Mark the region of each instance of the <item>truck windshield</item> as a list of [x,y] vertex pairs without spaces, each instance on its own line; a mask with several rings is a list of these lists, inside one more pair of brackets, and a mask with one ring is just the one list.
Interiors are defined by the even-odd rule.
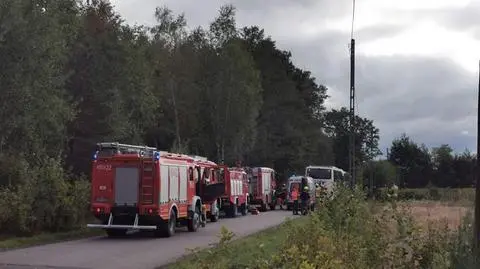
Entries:
[[319,168],[309,168],[307,171],[307,176],[311,177],[315,179],[331,179],[332,177],[332,171],[331,169]]

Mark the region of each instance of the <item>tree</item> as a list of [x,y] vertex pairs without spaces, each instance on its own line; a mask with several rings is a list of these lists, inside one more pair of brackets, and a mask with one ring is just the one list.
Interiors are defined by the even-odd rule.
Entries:
[[[349,117],[350,113],[344,106],[339,110],[333,109],[325,114],[325,118],[324,129],[326,134],[333,139],[333,145],[335,156],[335,165],[345,170],[349,170],[349,138],[350,132]],[[373,121],[356,115],[354,128],[355,132],[355,149],[356,165],[363,165],[381,154],[381,152],[378,147],[379,133],[379,129],[374,126]]]
[[304,171],[306,164],[331,164],[333,160],[329,140],[321,131],[322,120],[319,116],[324,110],[323,104],[326,97],[326,88],[315,83],[315,79],[307,72],[295,67],[291,61],[291,53],[279,50],[272,39],[264,36],[264,31],[255,26],[243,28],[240,35],[247,45],[247,49],[253,55],[257,67],[262,74],[263,102],[257,122],[257,130],[258,134],[254,149],[248,161],[253,164],[272,166],[283,176],[287,176],[293,172],[299,173]]
[[469,152],[471,151],[465,150],[463,153],[455,155],[452,162],[452,166],[454,173],[455,179],[450,181],[451,187],[455,187],[468,188],[474,186],[475,182],[476,157]]
[[219,16],[211,23],[209,35],[213,51],[209,53],[210,64],[204,68],[213,74],[214,78],[203,83],[208,86],[203,88],[204,96],[209,100],[209,104],[204,111],[212,128],[211,132],[215,142],[216,160],[233,164],[237,160],[241,160],[250,151],[256,136],[255,123],[261,103],[261,94],[262,90],[259,73],[255,66],[254,60],[238,37],[235,21],[235,9],[230,5],[220,7]]
[[128,60],[127,49],[124,43],[119,40],[122,35],[121,18],[114,12],[112,6],[106,1],[100,0],[83,7],[83,25],[78,34],[75,46],[72,51],[68,70],[73,73],[68,82],[67,87],[78,113],[75,119],[69,127],[71,140],[70,145],[69,163],[74,166],[75,171],[88,171],[89,164],[95,143],[101,141],[123,141],[128,138],[129,128],[128,112],[125,105],[125,96],[122,88],[129,82],[125,75]]
[[[0,68],[1,75],[0,80],[0,119],[2,126],[0,133],[0,154],[4,154],[6,158],[25,156],[32,164],[47,156],[60,158],[66,143],[66,123],[72,119],[73,111],[67,101],[64,85],[68,75],[64,70],[68,49],[71,44],[72,30],[75,30],[75,13],[76,7],[74,1],[23,1],[2,1],[0,8]],[[66,22],[71,22],[66,28],[62,25]]]
[[430,153],[426,146],[424,145],[419,146],[405,134],[402,134],[400,138],[393,139],[388,160],[397,167],[400,179],[400,187],[417,188],[426,186],[432,179],[433,168]]
[[[364,177],[372,180],[371,182],[374,188],[383,187],[387,187],[396,182],[397,178],[396,167],[387,160],[381,160],[377,161],[372,161],[370,165],[364,170]],[[367,187],[371,187],[369,185],[365,184]],[[364,183],[369,183],[368,181]],[[369,178],[372,177],[374,178]]]
[[455,177],[455,172],[453,166],[454,157],[453,154],[453,150],[448,144],[444,144],[440,146],[433,148],[431,153],[432,163],[434,171],[434,176],[431,183],[438,187],[446,187],[454,185]]

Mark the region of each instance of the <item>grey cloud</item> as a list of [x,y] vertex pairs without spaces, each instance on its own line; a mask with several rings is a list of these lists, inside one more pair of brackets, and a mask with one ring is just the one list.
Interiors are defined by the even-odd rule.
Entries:
[[[357,111],[362,115],[374,120],[381,132],[381,145],[382,149],[390,145],[391,140],[405,131],[419,142],[432,146],[442,143],[448,143],[458,150],[475,147],[475,136],[460,134],[465,130],[471,134],[476,131],[475,119],[476,99],[475,93],[477,80],[474,75],[463,70],[454,63],[445,59],[419,58],[394,56],[388,57],[367,57],[357,54],[356,65]],[[260,6],[252,0],[231,2],[238,8],[237,21],[239,25],[260,25],[277,43],[279,48],[292,51],[294,63],[299,67],[312,71],[318,82],[329,87],[329,93],[337,106],[348,106],[349,78],[349,55],[348,44],[350,40],[349,33],[323,31],[313,39],[307,42],[298,37],[298,28],[303,21],[322,16],[317,22],[321,23],[331,18],[347,14],[350,10],[351,1],[312,1],[264,0]],[[176,13],[184,12],[190,26],[207,25],[217,15],[219,7],[228,1],[197,1],[191,0],[175,1],[171,0],[165,1],[143,0],[140,6],[136,0],[115,0],[121,13],[128,21],[153,22],[153,12],[156,6],[166,5]],[[361,51],[361,45],[380,36],[387,37],[404,30],[396,25],[383,25],[359,30],[357,34],[357,51]],[[452,21],[459,10],[448,13],[437,11],[427,16],[434,15],[445,24],[448,20],[446,14],[450,14]],[[463,15],[464,25],[474,24],[465,17],[474,17],[469,13]],[[458,27],[462,24],[457,21]]]
[[399,25],[395,24],[383,24],[381,25],[377,25],[365,27],[360,29],[356,31],[355,36],[359,36],[358,40],[361,41],[366,40],[371,41],[369,42],[374,41],[378,39],[393,37],[399,34],[405,30],[406,30],[406,27],[404,26]]
[[200,1],[190,0],[142,0],[142,4],[139,4],[138,0],[110,0],[124,17],[130,22],[137,22],[141,24],[147,24],[151,25],[155,22],[153,16],[155,7],[160,6],[166,6],[178,14],[184,13],[190,27],[202,26],[206,26],[215,18],[221,5],[228,4],[233,4],[237,9],[237,21],[239,26],[248,25],[258,25],[270,30],[270,34],[282,36],[283,33],[293,35],[298,31],[298,27],[302,23],[313,21],[314,24],[323,24],[328,20],[343,15],[351,9],[351,0],[262,0],[261,2],[252,0],[239,0],[235,1],[221,0],[204,0]]
[[[453,62],[447,59],[397,56],[383,57],[367,57],[357,54],[356,61],[356,79],[357,111],[362,115],[374,120],[381,132],[381,144],[382,148],[388,147],[392,139],[398,136],[403,132],[410,134],[413,138],[430,146],[442,143],[449,143],[458,150],[462,150],[466,147],[474,148],[476,138],[460,134],[466,129],[471,135],[475,130],[475,118],[470,118],[476,115],[477,81],[475,75],[467,72]],[[282,47],[292,49],[294,62],[307,67],[317,77],[319,82],[330,86],[329,93],[336,101],[337,105],[348,106],[349,84],[349,57],[347,47],[348,35],[336,33],[325,33],[312,43],[292,45],[283,42]],[[362,45],[358,42],[357,47]]]
[[445,10],[440,10],[431,12],[433,16],[446,26],[455,30],[466,30],[479,29],[480,25],[480,2],[476,1],[471,1],[468,5],[462,8],[457,8]]
[[395,16],[406,18],[417,19],[419,18],[432,19],[437,23],[442,26],[455,31],[466,32],[471,32],[475,34],[478,39],[480,39],[480,1],[476,0],[471,0],[466,6],[459,8],[448,8],[427,10],[407,11],[400,11],[396,10],[387,12]]

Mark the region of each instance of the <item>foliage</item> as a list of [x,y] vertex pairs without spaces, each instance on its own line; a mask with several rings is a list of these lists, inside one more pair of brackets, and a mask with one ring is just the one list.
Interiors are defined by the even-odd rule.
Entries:
[[[365,201],[365,194],[358,189],[353,191],[338,186],[337,195],[324,201],[324,206],[308,217],[287,222],[275,231],[261,236],[243,239],[248,245],[242,244],[242,240],[221,245],[221,247],[198,253],[190,259],[171,266],[170,268],[196,268],[197,264],[208,264],[210,268],[359,268],[441,268],[474,268],[471,242],[473,233],[471,214],[467,214],[458,230],[451,230],[445,226],[430,224],[425,227],[419,226],[406,208],[399,208],[395,202],[382,206]],[[247,250],[250,252],[255,243],[260,245],[277,237],[281,238],[275,242],[279,245],[264,252],[261,247],[253,250],[252,256],[240,262],[234,257]],[[223,263],[230,259],[231,263]]]
[[[76,228],[83,225],[88,214],[89,193],[87,180],[91,167],[91,156],[96,142],[109,140],[135,144],[144,144],[161,149],[205,156],[214,161],[232,165],[239,161],[251,166],[259,165],[273,167],[282,179],[294,172],[302,173],[307,164],[332,165],[347,169],[348,129],[348,112],[344,109],[326,111],[327,87],[319,84],[309,71],[295,67],[290,51],[284,51],[256,25],[238,29],[235,19],[235,8],[230,5],[221,6],[217,16],[206,29],[199,27],[189,32],[184,14],[177,15],[164,6],[152,11],[157,21],[152,27],[127,25],[107,0],[86,1],[20,0],[5,0],[0,3],[0,121],[0,233],[17,234],[30,234]],[[446,145],[435,149],[433,155],[404,136],[394,141],[388,161],[398,169],[394,176],[391,167],[385,161],[373,165],[373,185],[378,186],[400,181],[402,187],[423,187],[430,183],[439,187],[468,187],[472,186],[474,157],[467,152],[455,157]],[[365,178],[372,173],[366,166],[373,163],[380,153],[378,148],[379,132],[372,120],[356,116],[355,124],[357,165]]]
[[[343,107],[339,110],[333,109],[325,114],[325,129],[328,135],[333,138],[333,144],[335,156],[335,165],[338,167],[348,171],[349,167],[349,154],[350,120],[349,121],[350,114],[347,108]],[[378,147],[379,135],[379,129],[374,126],[373,121],[356,115],[354,120],[355,124],[354,132],[355,134],[355,150],[356,164],[360,166],[382,154]]]
[[443,188],[447,187],[458,188],[464,188],[473,187],[474,181],[475,161],[476,157],[471,155],[469,151],[467,150],[461,154],[454,154],[450,146],[444,144],[430,150],[424,145],[419,145],[405,134],[394,140],[390,149],[388,160],[397,167],[397,178],[396,182],[400,187],[409,188],[424,188],[430,185]]

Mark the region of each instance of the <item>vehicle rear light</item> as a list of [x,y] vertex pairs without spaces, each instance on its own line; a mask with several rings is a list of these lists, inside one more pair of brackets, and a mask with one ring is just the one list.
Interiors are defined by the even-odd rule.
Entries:
[[153,208],[147,208],[143,210],[144,214],[149,215],[154,215],[158,214],[158,213],[157,209]]
[[96,208],[94,208],[95,215],[96,214],[100,214],[104,213],[104,208],[98,207]]

